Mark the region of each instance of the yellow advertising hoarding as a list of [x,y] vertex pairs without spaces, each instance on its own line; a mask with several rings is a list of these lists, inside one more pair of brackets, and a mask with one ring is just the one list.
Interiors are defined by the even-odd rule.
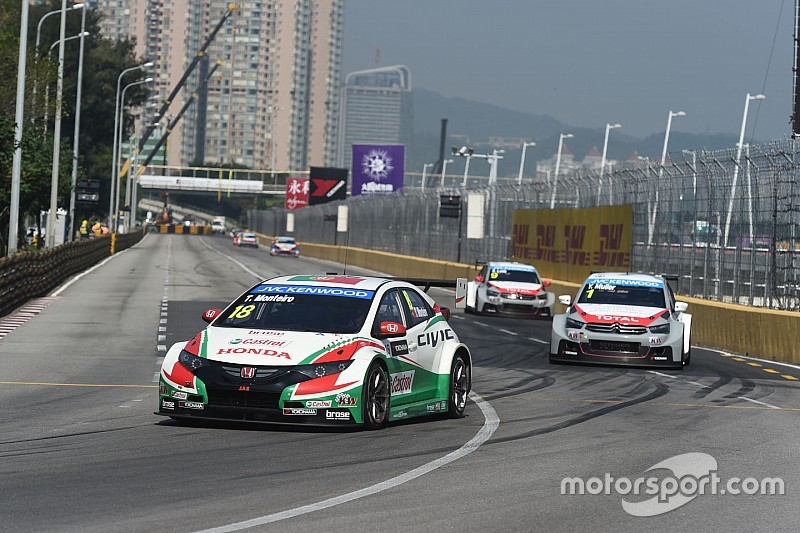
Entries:
[[630,268],[632,237],[632,205],[589,208],[522,210],[514,210],[510,257],[514,260],[525,262],[534,265],[542,276],[581,284],[592,271],[626,271]]

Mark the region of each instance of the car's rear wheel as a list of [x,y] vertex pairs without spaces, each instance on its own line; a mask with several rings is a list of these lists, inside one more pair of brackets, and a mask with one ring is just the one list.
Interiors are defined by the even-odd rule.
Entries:
[[683,366],[689,366],[691,362],[691,337],[689,337],[689,348],[685,354],[684,355],[683,362]]
[[363,389],[364,390],[362,403],[363,415],[363,422],[365,429],[378,429],[384,426],[388,420],[390,404],[390,399],[388,378],[388,374],[382,365],[377,362],[373,362],[367,373]]
[[451,418],[462,418],[466,405],[467,398],[471,387],[471,369],[468,362],[462,354],[455,355],[455,357],[451,366],[449,395],[448,416]]

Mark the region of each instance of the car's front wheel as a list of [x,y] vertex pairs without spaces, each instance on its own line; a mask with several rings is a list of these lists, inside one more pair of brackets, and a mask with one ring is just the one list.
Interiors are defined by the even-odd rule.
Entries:
[[451,418],[462,418],[466,405],[467,398],[471,387],[471,369],[466,359],[462,354],[457,354],[454,359],[451,368],[449,395],[448,416]]
[[363,388],[363,397],[362,401],[363,417],[363,423],[365,428],[370,430],[382,428],[387,423],[389,414],[390,402],[388,375],[383,366],[377,362],[373,362],[369,368]]

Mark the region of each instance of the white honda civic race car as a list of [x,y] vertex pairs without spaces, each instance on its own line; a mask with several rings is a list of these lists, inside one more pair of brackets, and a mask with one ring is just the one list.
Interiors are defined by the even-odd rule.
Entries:
[[375,430],[390,421],[438,413],[457,418],[463,414],[471,385],[472,357],[469,348],[461,342],[448,323],[450,310],[440,306],[414,284],[456,287],[456,307],[463,307],[466,294],[466,279],[449,282],[438,280],[413,280],[415,284],[396,279],[368,277],[295,275],[268,279],[252,287],[224,309],[208,309],[202,317],[211,324],[189,341],[174,344],[163,359],[159,381],[159,401],[157,414],[179,419],[202,419],[276,423],[307,423],[317,425],[356,425]]
[[535,316],[550,317],[553,313],[554,295],[546,289],[551,283],[547,280],[542,281],[535,267],[527,264],[515,262],[490,262],[484,265],[474,280],[468,283],[466,312],[499,314],[519,316]]
[[569,295],[559,296],[559,302],[568,306],[565,314],[556,315],[553,319],[550,352],[550,362],[572,362],[681,368],[690,363],[690,356],[692,316],[686,313],[688,303],[676,301],[672,290],[664,277],[651,275],[609,272],[592,274],[581,287],[573,303]]

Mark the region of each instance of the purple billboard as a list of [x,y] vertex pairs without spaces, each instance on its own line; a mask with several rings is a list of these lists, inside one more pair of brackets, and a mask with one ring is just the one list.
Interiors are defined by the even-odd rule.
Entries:
[[352,174],[352,196],[361,195],[388,194],[402,189],[404,177],[404,145],[353,145]]

